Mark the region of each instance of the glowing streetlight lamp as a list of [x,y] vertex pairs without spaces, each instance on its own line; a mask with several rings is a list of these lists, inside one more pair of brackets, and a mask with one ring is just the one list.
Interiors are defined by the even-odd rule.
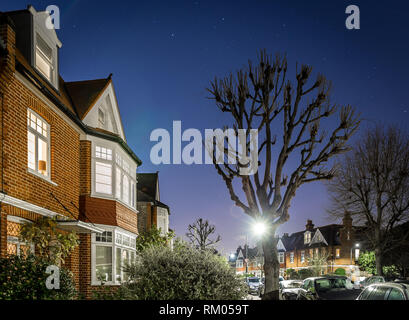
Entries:
[[253,226],[253,230],[254,234],[262,236],[260,235],[262,235],[266,232],[266,228],[267,229],[265,224],[264,223],[259,221],[260,222],[256,222]]

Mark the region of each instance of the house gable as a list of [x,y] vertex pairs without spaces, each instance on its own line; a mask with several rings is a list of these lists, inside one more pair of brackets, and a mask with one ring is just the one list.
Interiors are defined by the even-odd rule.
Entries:
[[311,246],[311,244],[320,243],[325,243],[327,246],[328,244],[325,238],[322,234],[318,227],[310,243]]
[[277,250],[287,251],[286,250],[286,249],[281,239],[280,238],[277,244]]
[[114,133],[121,137],[125,141],[126,141],[123,129],[122,123],[116,98],[113,85],[111,80],[109,80],[105,87],[104,87],[95,100],[91,104],[88,108],[87,112],[84,115],[83,122],[87,125],[91,127],[97,128]]

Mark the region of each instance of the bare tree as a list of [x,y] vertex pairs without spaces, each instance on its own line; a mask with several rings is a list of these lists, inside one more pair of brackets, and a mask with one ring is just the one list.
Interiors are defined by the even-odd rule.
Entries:
[[[232,200],[248,215],[256,219],[263,219],[268,226],[268,233],[262,240],[265,262],[264,266],[265,278],[265,294],[263,299],[278,299],[279,264],[277,254],[277,239],[275,235],[277,228],[290,218],[289,210],[292,199],[301,185],[309,182],[333,178],[333,168],[326,169],[325,165],[330,158],[347,150],[346,142],[358,127],[359,121],[350,105],[340,108],[330,102],[330,84],[322,75],[318,75],[315,81],[308,85],[312,70],[310,66],[302,65],[300,69],[296,68],[296,83],[287,80],[287,59],[278,55],[273,58],[267,55],[265,51],[261,51],[257,65],[253,66],[250,61],[247,67],[220,80],[215,78],[208,90],[220,110],[232,116],[234,131],[237,137],[238,129],[246,129],[246,144],[243,149],[249,154],[251,142],[250,129],[257,129],[260,142],[258,150],[259,168],[255,175],[240,175],[241,163],[231,164],[227,161],[231,151],[224,149],[224,164],[219,163],[213,153],[213,162],[216,169],[223,179]],[[337,113],[338,108],[340,117],[338,124],[329,123],[326,128],[334,127],[329,136],[322,128],[322,122]],[[239,196],[234,179],[239,181],[244,194]],[[296,166],[289,166],[287,162],[290,156],[297,160]],[[275,131],[280,135],[280,141],[274,136]],[[273,154],[274,146],[278,150]]]
[[203,219],[199,217],[193,224],[189,224],[188,229],[188,233],[186,233],[187,238],[188,237],[192,244],[199,248],[199,249],[204,250],[211,248],[222,239],[219,234],[215,239],[209,239],[215,232],[215,226],[210,224],[209,224],[208,220],[203,221]]
[[328,185],[332,201],[332,205],[328,212],[332,217],[340,217],[348,210],[357,224],[363,226],[362,230],[375,252],[377,273],[382,276],[382,257],[409,237],[409,231],[399,239],[393,236],[393,228],[409,220],[409,136],[396,127],[385,128],[379,125],[374,128],[366,131],[361,141],[355,145],[353,151],[345,157],[334,179]]

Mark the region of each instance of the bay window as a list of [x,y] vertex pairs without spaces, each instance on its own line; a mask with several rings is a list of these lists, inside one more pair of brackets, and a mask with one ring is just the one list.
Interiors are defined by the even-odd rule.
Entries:
[[119,150],[100,145],[96,145],[94,151],[94,192],[98,195],[118,200],[136,210],[136,167],[131,168],[131,164],[127,158],[123,157]]
[[92,248],[92,263],[93,267],[92,272],[93,285],[105,283],[118,284],[129,279],[129,275],[123,270],[125,266],[135,262],[136,256],[136,235],[134,235],[117,228],[110,228],[110,231],[106,231],[101,234],[97,234],[93,235]]
[[28,155],[27,162],[29,171],[40,175],[46,178],[50,178],[50,128],[49,124],[32,110],[28,109],[27,112],[27,136],[28,146],[27,157]]

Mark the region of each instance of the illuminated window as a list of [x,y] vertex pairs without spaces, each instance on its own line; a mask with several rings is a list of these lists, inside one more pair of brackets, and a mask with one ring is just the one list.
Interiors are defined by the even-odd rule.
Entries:
[[340,256],[340,250],[338,247],[336,250],[336,258],[339,258]]
[[305,261],[305,251],[301,251],[300,260],[301,263],[304,263]]
[[95,162],[95,191],[99,193],[110,194],[112,194],[112,165],[108,163],[99,162]]
[[307,244],[311,242],[311,232],[308,231],[304,233],[304,244]]
[[54,79],[52,79],[53,63],[52,50],[51,48],[44,40],[39,34],[36,34],[36,67],[39,72],[50,82]]
[[96,158],[107,160],[112,160],[112,150],[107,148],[96,146],[96,149],[95,154]]
[[279,263],[284,263],[284,252],[279,252]]
[[50,177],[50,126],[43,119],[34,112],[28,108],[27,113],[27,139],[28,143],[27,160],[29,170],[36,173],[40,174],[45,177]]

